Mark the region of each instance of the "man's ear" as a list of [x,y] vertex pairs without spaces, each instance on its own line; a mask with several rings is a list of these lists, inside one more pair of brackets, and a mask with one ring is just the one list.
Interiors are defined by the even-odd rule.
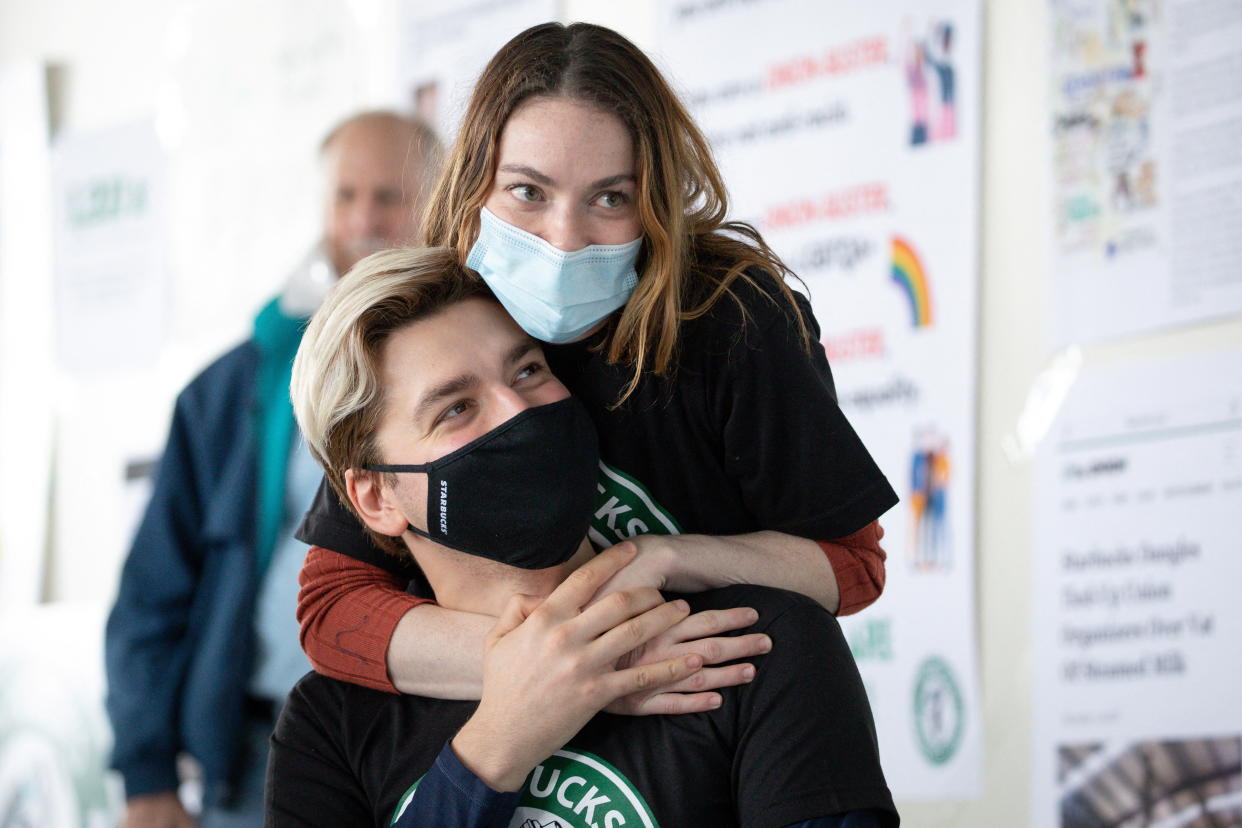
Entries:
[[347,469],[345,473],[345,481],[348,494],[352,504],[363,522],[371,529],[380,534],[390,536],[400,536],[406,531],[408,524],[407,518],[389,492],[389,488],[382,486],[378,473],[365,470]]

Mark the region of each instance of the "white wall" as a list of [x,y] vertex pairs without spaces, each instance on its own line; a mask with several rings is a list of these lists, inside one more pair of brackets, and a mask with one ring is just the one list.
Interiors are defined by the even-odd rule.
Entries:
[[[19,513],[27,524],[42,525],[49,500],[51,541],[42,590],[50,599],[109,600],[139,497],[127,496],[117,477],[127,462],[156,455],[162,445],[173,396],[208,360],[248,332],[253,315],[316,240],[321,206],[316,147],[331,124],[349,112],[389,100],[396,44],[379,33],[390,28],[395,5],[387,0],[174,3],[140,0],[105,5],[54,0],[42,3],[0,3],[0,67],[52,66],[53,140],[145,121],[154,125],[163,143],[167,192],[167,282],[163,346],[143,367],[86,375],[59,373],[30,398],[28,375],[45,376],[52,357],[47,343],[52,334],[50,261],[36,256],[45,243],[31,241],[31,229],[46,233],[46,206],[19,203],[0,217],[3,236],[23,264],[0,272],[0,298],[14,322],[6,326],[0,358],[0,408],[6,437],[18,443],[14,462],[0,463],[5,491],[28,489],[18,458],[55,455],[51,485],[26,495]],[[25,545],[33,536],[10,521],[0,535],[0,546]],[[30,166],[17,147],[9,147],[0,156],[18,168]],[[14,118],[16,102],[0,100],[0,120]]]
[[[232,166],[203,146],[214,167],[199,170],[172,151],[184,184],[218,211],[233,207],[250,222],[244,228],[190,200],[179,208],[178,253],[173,270],[172,334],[158,367],[149,374],[91,383],[63,382],[53,399],[60,447],[83,453],[61,458],[57,528],[79,540],[65,545],[48,597],[107,601],[124,546],[115,535],[105,545],[90,542],[95,519],[114,505],[90,503],[90,486],[76,488],[63,478],[118,459],[99,447],[101,422],[114,429],[129,420],[142,424],[136,440],[159,446],[171,396],[195,367],[243,332],[257,303],[276,288],[282,272],[314,233],[313,149],[323,125],[353,106],[384,101],[394,59],[380,34],[393,18],[395,0],[357,0],[311,4],[127,0],[106,4],[52,0],[0,0],[0,70],[27,60],[57,60],[68,68],[60,128],[83,132],[168,113],[176,86],[209,92],[223,84],[235,97],[271,89],[271,78],[248,78],[248,69],[264,70],[319,96],[314,106],[284,110],[296,123],[281,123],[263,114],[263,100],[240,103],[254,124],[218,124],[212,138],[234,152],[245,146],[234,132],[255,143],[251,157]],[[1030,385],[1052,356],[1045,347],[1047,248],[1051,196],[1047,184],[1047,34],[1045,0],[989,0],[986,7],[979,478],[979,622],[986,740],[984,796],[977,801],[903,805],[905,824],[913,826],[1002,826],[1026,824],[1029,810],[1030,696],[1029,604],[1031,467],[1000,448],[1021,414]],[[1128,361],[1242,341],[1242,320],[1235,318],[1084,349],[1087,361]],[[565,0],[565,17],[609,24],[647,48],[654,42],[654,1]],[[22,400],[32,355],[16,350],[11,333],[0,340],[0,414],[33,417]],[[0,301],[11,324],[14,303],[44,300],[47,272],[10,272],[0,272]],[[6,457],[0,460],[0,474],[6,487],[19,490],[31,478]],[[25,340],[44,348],[49,321],[36,313]],[[338,21],[338,35],[307,22],[309,4]],[[0,555],[30,555],[38,551],[7,546],[24,534],[5,525]],[[193,229],[206,223],[241,234],[229,239],[204,239]],[[0,214],[6,245],[20,224]],[[261,131],[275,131],[284,150],[277,156]],[[14,114],[14,101],[0,98],[0,123]],[[216,66],[218,77],[196,74]],[[326,60],[330,73],[314,68]]]

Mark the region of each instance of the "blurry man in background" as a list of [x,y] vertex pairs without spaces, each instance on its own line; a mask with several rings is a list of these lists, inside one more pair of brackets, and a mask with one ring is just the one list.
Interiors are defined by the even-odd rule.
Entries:
[[298,575],[307,548],[290,534],[315,494],[322,472],[297,434],[288,395],[290,368],[306,322],[332,283],[358,260],[377,250],[414,242],[423,194],[430,189],[442,151],[434,134],[424,123],[385,112],[366,112],[340,123],[325,139],[320,151],[326,183],[323,240],[291,275],[284,289],[256,315],[252,336],[213,362],[180,393],[152,496],[124,568],[106,632],[107,707],[115,735],[112,766],[124,776],[127,804],[124,827],[195,825],[179,799],[178,755],[191,754],[203,768],[202,826],[260,826],[263,820],[263,785],[268,737],[287,691],[310,667],[299,645],[295,614]]

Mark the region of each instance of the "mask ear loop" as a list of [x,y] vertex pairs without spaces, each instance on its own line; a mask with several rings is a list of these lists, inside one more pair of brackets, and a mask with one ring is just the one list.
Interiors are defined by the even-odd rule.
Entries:
[[[430,475],[434,470],[436,462],[424,464],[372,464],[363,466],[364,470],[386,473],[427,473],[430,485]],[[411,523],[407,521],[407,530],[434,542],[439,542],[431,534],[418,528]]]
[[414,465],[410,464],[402,465],[374,464],[364,466],[363,470],[392,473],[403,473],[410,472],[429,473],[435,464],[433,463]]
[[407,529],[415,533],[415,534],[437,543],[436,539],[426,532],[418,528],[411,523],[407,523]]

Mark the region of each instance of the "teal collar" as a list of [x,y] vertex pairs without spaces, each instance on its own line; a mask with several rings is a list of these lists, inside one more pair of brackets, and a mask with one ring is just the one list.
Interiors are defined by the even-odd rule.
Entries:
[[258,441],[256,545],[257,566],[260,576],[265,572],[284,521],[286,477],[295,424],[289,392],[292,364],[308,319],[288,316],[281,309],[278,297],[263,307],[255,319],[253,340],[261,353],[254,398],[254,433]]

